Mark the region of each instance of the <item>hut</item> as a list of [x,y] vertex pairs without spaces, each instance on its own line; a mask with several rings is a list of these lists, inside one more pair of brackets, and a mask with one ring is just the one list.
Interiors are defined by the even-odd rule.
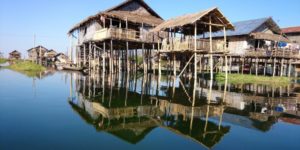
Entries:
[[[167,54],[173,62],[173,72],[176,76],[177,65],[176,65],[179,60],[179,70],[181,70],[179,77],[190,63],[190,61],[194,60],[193,64],[194,68],[194,77],[196,77],[198,70],[202,70],[202,56],[205,55],[210,55],[210,60],[208,65],[212,67],[208,70],[213,70],[212,54],[223,54],[227,53],[227,51],[224,42],[217,42],[212,40],[211,35],[209,40],[201,38],[199,35],[209,32],[209,33],[216,32],[222,30],[224,34],[224,41],[226,38],[226,30],[231,30],[235,28],[230,22],[221,12],[217,7],[191,14],[180,16],[166,21],[155,28],[152,32],[164,31],[169,33],[169,36],[162,41],[162,45],[159,49],[159,54]],[[200,68],[196,67],[200,62]],[[160,64],[158,64],[160,73]],[[206,62],[208,63],[208,59]]]
[[[131,70],[130,67],[136,66],[137,58],[137,50],[142,49],[144,53],[142,54],[146,54],[145,50],[153,49],[156,45],[154,45],[159,38],[148,31],[164,21],[148,4],[147,4],[142,0],[127,0],[122,3],[105,11],[102,11],[85,19],[70,29],[68,33],[72,42],[75,38],[78,44],[71,47],[76,47],[75,51],[76,61],[81,66],[87,66],[94,69],[98,68],[102,65],[102,69],[109,68],[109,71],[112,72],[123,69],[124,70]],[[130,64],[130,58],[134,58]],[[73,53],[74,49],[71,49],[71,53]]]
[[31,48],[32,49],[27,50],[28,54],[28,59],[32,61],[37,62],[44,59],[45,54],[48,50],[48,49],[40,45],[39,46]]
[[55,50],[51,49],[51,50],[46,51],[45,55],[44,55],[47,61],[54,61],[55,59],[56,54],[57,56],[57,52]]
[[15,50],[9,53],[9,59],[12,60],[17,60],[21,59],[21,53],[19,51]]

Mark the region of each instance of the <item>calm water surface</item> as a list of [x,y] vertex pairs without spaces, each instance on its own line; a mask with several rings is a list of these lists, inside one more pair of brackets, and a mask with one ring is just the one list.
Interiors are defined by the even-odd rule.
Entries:
[[[146,76],[140,75],[127,77],[126,75],[105,76],[104,81],[102,76],[84,76],[78,73],[49,71],[38,75],[34,77],[0,68],[0,150],[30,149],[127,149],[235,149],[296,149],[300,149],[300,115],[299,111],[300,95],[300,83],[294,83],[284,87],[259,85],[228,85],[225,93],[224,86],[214,82],[211,92],[209,89],[209,82],[200,79],[195,82],[189,79],[180,80],[170,76],[163,76],[159,81],[157,76],[151,75]],[[208,105],[207,96],[211,93],[210,105]]]

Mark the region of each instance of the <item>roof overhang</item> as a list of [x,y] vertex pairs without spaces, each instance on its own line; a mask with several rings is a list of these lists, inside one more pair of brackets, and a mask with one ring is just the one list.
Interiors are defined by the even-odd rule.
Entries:
[[285,37],[281,36],[283,35],[274,34],[259,32],[255,32],[257,33],[251,33],[250,36],[254,39],[268,40],[273,41],[285,42],[289,43],[291,41]]

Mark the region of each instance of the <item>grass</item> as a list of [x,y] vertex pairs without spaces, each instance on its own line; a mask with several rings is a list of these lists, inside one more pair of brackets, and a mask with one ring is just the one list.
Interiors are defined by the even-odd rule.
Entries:
[[17,60],[19,61],[15,61],[10,65],[6,67],[6,68],[19,72],[25,74],[30,77],[34,77],[35,76],[41,72],[46,70],[46,68],[41,65],[36,64],[30,61],[25,61]]
[[[280,77],[262,76],[249,75],[235,74],[228,74],[228,83],[237,84],[244,84],[251,83],[269,85],[277,85],[279,86],[286,85],[290,84],[291,80],[290,78],[286,77]],[[216,76],[215,77],[216,81],[223,83],[225,82],[225,73],[218,73],[214,75]]]
[[7,62],[7,59],[3,58],[0,58],[0,64],[3,64]]

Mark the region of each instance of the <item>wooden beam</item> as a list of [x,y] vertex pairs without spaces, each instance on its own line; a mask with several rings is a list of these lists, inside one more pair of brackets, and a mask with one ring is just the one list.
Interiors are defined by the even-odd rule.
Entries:
[[182,70],[178,76],[179,78],[181,76],[191,61],[195,55],[195,54],[191,56],[191,57]]
[[208,22],[210,23],[204,22],[200,22],[201,24],[214,26],[217,27],[227,27],[225,25],[221,24],[212,23]]

